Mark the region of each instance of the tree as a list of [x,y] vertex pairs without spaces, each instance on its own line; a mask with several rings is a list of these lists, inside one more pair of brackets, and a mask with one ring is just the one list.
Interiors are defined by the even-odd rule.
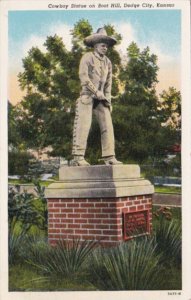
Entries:
[[142,52],[134,42],[127,48],[128,58],[128,62],[120,74],[120,78],[125,87],[124,93],[119,97],[119,101],[115,101],[113,117],[116,139],[116,147],[118,152],[122,159],[132,160],[140,163],[149,158],[154,160],[164,154],[168,142],[167,142],[169,135],[169,128],[161,126],[161,118],[159,114],[159,100],[156,93],[155,87],[158,81],[157,76],[158,69],[157,62],[157,56],[150,53],[150,50],[148,46]]
[[152,140],[153,131],[156,131],[159,125],[156,117],[157,105],[157,99],[154,86],[157,82],[157,74],[158,68],[156,64],[157,60],[156,56],[150,54],[149,48],[144,49],[142,53],[136,44],[132,43],[127,49],[128,57],[128,63],[122,71],[120,76],[125,88],[124,94],[120,98],[118,103],[117,100],[114,109],[114,125],[116,124],[115,129],[117,150],[121,155],[123,159],[127,158],[141,162],[153,151],[153,146],[154,144]]
[[160,95],[160,114],[161,122],[163,126],[171,128],[173,131],[177,132],[177,137],[178,135],[180,140],[181,124],[181,98],[180,91],[178,91],[173,87],[169,87],[168,91],[163,91]]

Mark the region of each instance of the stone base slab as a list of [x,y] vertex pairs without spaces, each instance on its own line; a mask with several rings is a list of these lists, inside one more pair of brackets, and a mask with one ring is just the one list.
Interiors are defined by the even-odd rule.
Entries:
[[152,184],[147,180],[140,177],[140,169],[138,165],[127,165],[105,166],[100,165],[96,166],[72,167],[65,166],[61,167],[59,171],[59,181],[55,182],[51,184],[46,188],[45,193],[46,198],[75,198],[73,197],[81,198],[85,197],[90,198],[95,198],[120,197],[150,194],[154,194],[154,188]]

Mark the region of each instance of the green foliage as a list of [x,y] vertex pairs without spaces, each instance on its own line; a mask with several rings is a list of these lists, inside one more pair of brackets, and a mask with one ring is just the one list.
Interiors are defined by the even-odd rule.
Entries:
[[160,286],[161,267],[158,265],[160,257],[156,255],[156,245],[153,239],[144,238],[140,240],[134,240],[127,243],[122,243],[117,247],[112,249],[106,250],[100,250],[94,253],[92,259],[92,265],[91,269],[94,275],[93,280],[95,280],[99,288],[106,290],[145,290],[154,289]]
[[42,230],[47,230],[47,207],[46,200],[44,196],[44,191],[45,187],[41,187],[37,181],[35,190],[38,196],[34,196],[33,194],[25,192],[21,193],[19,186],[11,187],[9,188],[8,201],[8,205],[9,227],[9,232],[12,233],[14,228],[18,223],[24,235],[30,230],[32,226],[36,226],[38,228]]
[[[39,247],[36,252],[34,247],[30,247],[29,253],[33,250],[32,255],[30,254],[30,258],[27,262],[35,266],[45,274],[49,276],[51,275],[58,276],[66,277],[70,277],[76,276],[79,272],[83,273],[83,269],[88,257],[95,246],[97,242],[91,241],[84,241],[76,240],[70,241],[60,240],[57,245],[53,248],[45,249],[44,248],[40,249]],[[44,250],[48,250],[45,256],[44,254]],[[40,252],[43,251],[43,253]]]
[[10,150],[8,153],[8,169],[9,175],[19,175],[22,177],[28,173],[30,161],[33,157],[32,155],[25,151],[22,151],[14,149],[15,150]]
[[9,147],[13,148],[20,147],[21,141],[21,137],[19,133],[18,126],[18,121],[17,123],[18,118],[19,114],[18,116],[17,108],[15,107],[8,101],[8,121],[9,119],[8,126],[8,141]]
[[179,91],[178,91],[173,87],[169,87],[168,91],[163,91],[160,95],[160,100],[161,104],[160,106],[161,118],[161,122],[165,123],[168,122],[172,128],[177,129],[179,132],[181,128],[181,118],[180,120],[181,112],[181,96]]
[[181,238],[181,223],[173,219],[169,220],[165,216],[164,214],[160,214],[159,217],[159,222],[157,227],[156,228],[155,232],[157,247],[157,251],[162,254],[162,256],[161,261],[166,263],[173,262],[180,265],[181,259],[181,247],[182,243]]
[[21,254],[21,248],[24,241],[25,231],[21,231],[20,233],[16,232],[15,228],[12,227],[9,231],[8,246],[8,253],[9,265],[11,266],[17,263],[19,262],[17,261],[22,261]]
[[[41,163],[41,162],[36,159],[31,159],[29,162],[29,166],[27,174],[29,176],[27,176],[29,180],[29,181],[36,180],[40,178],[40,175],[42,175],[44,171],[44,168],[42,168]],[[37,180],[36,182],[38,182]]]

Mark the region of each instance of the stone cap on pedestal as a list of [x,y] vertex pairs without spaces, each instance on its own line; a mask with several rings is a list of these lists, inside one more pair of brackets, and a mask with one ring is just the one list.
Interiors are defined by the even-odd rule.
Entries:
[[104,180],[117,180],[127,178],[125,179],[135,178],[139,178],[140,176],[140,167],[137,165],[115,165],[111,166],[101,165],[97,165],[93,166],[85,166],[72,167],[64,166],[59,169],[59,180],[90,180],[94,181],[95,180],[101,181]]
[[94,166],[72,167],[66,166],[62,166],[59,171],[59,181],[55,182],[51,184],[46,188],[45,193],[46,198],[100,198],[121,197],[138,195],[153,194],[154,192],[154,188],[152,184],[147,180],[140,177],[140,167],[137,165],[117,165],[111,166],[99,165]]

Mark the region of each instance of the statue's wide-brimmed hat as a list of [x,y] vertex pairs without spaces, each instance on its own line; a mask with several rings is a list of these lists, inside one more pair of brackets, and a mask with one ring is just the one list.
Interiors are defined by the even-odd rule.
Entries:
[[110,36],[108,36],[106,30],[103,28],[99,28],[96,33],[93,34],[85,38],[84,41],[85,45],[89,46],[90,47],[95,47],[93,46],[97,43],[105,43],[110,47],[114,46],[117,42],[116,39]]

